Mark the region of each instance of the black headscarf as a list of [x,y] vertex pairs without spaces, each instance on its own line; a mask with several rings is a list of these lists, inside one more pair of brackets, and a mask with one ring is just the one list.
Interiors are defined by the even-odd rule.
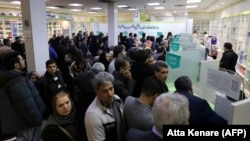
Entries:
[[47,124],[48,125],[64,125],[69,124],[73,122],[75,118],[75,114],[76,112],[73,102],[70,97],[69,98],[71,102],[72,108],[71,107],[71,112],[70,114],[66,116],[62,116],[58,114],[56,110],[56,106],[55,103],[52,103],[53,108],[53,112],[52,116],[48,119]]

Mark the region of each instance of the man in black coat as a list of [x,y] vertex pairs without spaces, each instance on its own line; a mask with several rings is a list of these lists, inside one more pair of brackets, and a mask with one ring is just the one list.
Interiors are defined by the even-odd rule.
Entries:
[[232,44],[228,42],[224,43],[224,52],[220,61],[219,67],[221,68],[219,69],[224,69],[235,72],[235,67],[237,62],[238,56],[233,50],[232,48]]
[[88,107],[94,99],[96,96],[96,94],[93,87],[91,82],[95,75],[100,72],[105,70],[105,68],[103,64],[101,63],[95,63],[92,67],[90,71],[86,72],[83,72],[83,73],[74,78],[74,85],[77,91],[75,92],[77,96],[76,106],[80,114],[84,115],[84,114]]
[[114,84],[115,94],[117,94],[124,102],[127,96],[131,96],[133,94],[135,85],[135,81],[132,78],[131,72],[130,69],[130,63],[128,59],[128,58],[123,57],[121,58],[117,58],[115,62],[115,71],[113,72],[114,80]]

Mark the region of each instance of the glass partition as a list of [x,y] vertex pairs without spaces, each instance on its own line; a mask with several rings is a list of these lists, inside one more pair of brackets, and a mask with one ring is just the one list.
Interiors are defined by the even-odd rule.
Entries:
[[174,87],[174,82],[179,76],[186,75],[190,77],[193,83],[197,83],[199,78],[200,72],[200,62],[205,59],[205,48],[199,48],[195,49],[191,49],[183,51],[169,52],[166,55],[166,61],[169,66],[169,72],[167,82],[168,87],[169,87],[172,92],[176,89],[172,88]]

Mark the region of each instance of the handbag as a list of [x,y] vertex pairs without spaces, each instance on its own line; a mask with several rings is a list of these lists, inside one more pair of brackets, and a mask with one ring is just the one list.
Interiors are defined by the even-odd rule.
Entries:
[[218,55],[218,51],[216,50],[212,50],[211,52],[211,56],[217,56]]
[[211,48],[211,56],[217,56],[218,54],[218,53],[217,49],[215,45],[212,45]]
[[74,139],[72,135],[71,137],[71,134],[66,130],[62,127],[58,125],[59,129],[61,129],[72,141],[76,141],[75,137]]

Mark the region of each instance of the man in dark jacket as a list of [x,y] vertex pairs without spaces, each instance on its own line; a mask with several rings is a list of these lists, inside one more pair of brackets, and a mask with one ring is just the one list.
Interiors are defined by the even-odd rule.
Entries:
[[18,36],[15,38],[15,42],[11,44],[11,48],[16,51],[20,53],[20,55],[24,58],[26,58],[25,51],[25,46],[22,40],[22,36]]
[[158,61],[154,63],[153,66],[154,75],[152,76],[151,77],[157,80],[158,84],[160,85],[161,89],[160,93],[164,93],[169,91],[168,86],[167,87],[166,82],[169,70],[168,67],[167,63],[163,61]]
[[38,87],[40,94],[40,95],[42,98],[47,107],[46,116],[46,117],[53,113],[52,103],[52,99],[54,95],[58,92],[62,90],[67,90],[66,87],[66,85],[61,72],[57,70],[56,60],[49,60],[47,61],[46,62],[46,67],[47,71],[45,72],[44,77],[43,75],[38,83]]
[[132,96],[134,91],[135,83],[135,82],[132,78],[131,72],[130,69],[130,63],[128,59],[128,58],[123,57],[121,58],[117,58],[115,62],[115,71],[113,72],[114,80],[114,89],[116,94],[117,94],[124,102],[127,96]]
[[154,73],[152,67],[145,63],[148,57],[148,54],[146,50],[139,50],[135,52],[134,57],[134,63],[132,63],[131,67],[131,71],[132,77],[136,82],[133,94],[134,97],[139,97],[141,92],[141,87],[142,89],[143,82],[145,78],[153,75]]
[[15,52],[11,52],[5,56],[4,61],[4,67],[6,70],[0,72],[0,85],[2,86],[0,96],[0,106],[1,128],[4,133],[17,133],[17,140],[29,140],[40,141],[41,129],[40,127],[42,124],[44,113],[46,108],[42,100],[39,95],[37,90],[33,83],[27,79],[22,71],[25,67],[25,61],[19,53]]
[[228,42],[227,42],[225,43],[224,44],[224,52],[220,61],[219,67],[221,68],[219,69],[224,69],[235,72],[235,67],[237,62],[238,56],[232,49],[232,44]]
[[75,92],[77,96],[76,106],[80,114],[84,116],[85,113],[88,107],[95,98],[96,96],[96,94],[93,87],[91,82],[94,78],[94,76],[100,72],[105,71],[105,69],[104,64],[96,62],[92,67],[90,71],[81,73],[81,74],[74,78],[74,82],[75,90],[77,90],[77,92]]
[[207,101],[198,97],[193,94],[192,83],[189,77],[187,76],[180,76],[180,77],[176,79],[174,83],[176,90],[178,93],[183,95],[188,99],[189,103],[189,107],[190,115],[189,124],[192,125],[226,125],[227,123],[227,121],[215,113],[210,107]]

